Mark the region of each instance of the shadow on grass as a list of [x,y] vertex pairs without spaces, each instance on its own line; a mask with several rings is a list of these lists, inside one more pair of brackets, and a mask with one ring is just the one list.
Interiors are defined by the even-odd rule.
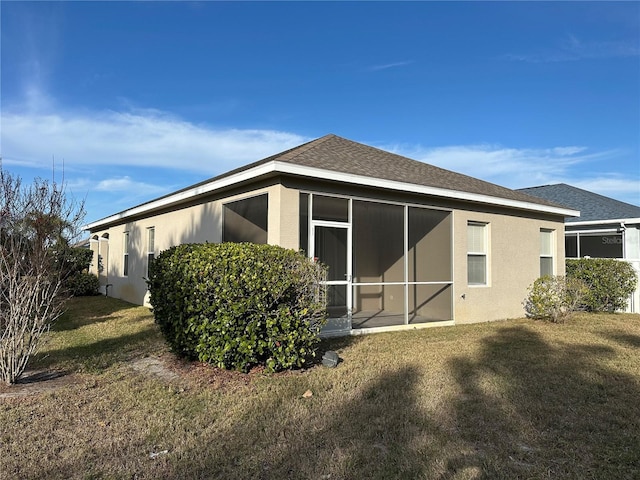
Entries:
[[609,332],[604,332],[603,335],[604,337],[614,341],[624,347],[640,348],[640,335],[627,334],[614,331]]
[[[169,447],[168,455],[149,460],[144,438],[126,448],[149,462],[139,464],[144,478],[305,479],[384,479],[433,478],[441,480],[466,479],[561,478],[636,479],[640,466],[640,387],[629,366],[616,370],[610,366],[610,360],[622,361],[615,348],[594,344],[551,343],[529,326],[503,326],[478,342],[479,352],[452,355],[448,365],[456,392],[429,410],[421,396],[430,396],[431,387],[419,362],[397,366],[389,365],[365,381],[355,375],[353,389],[334,396],[316,390],[311,398],[300,397],[305,388],[304,376],[285,384],[276,382],[268,391],[246,391],[251,398],[245,404],[240,396],[226,418],[234,418],[232,425],[224,421],[194,425],[173,453],[170,439],[164,444],[161,432],[159,451]],[[60,477],[82,470],[82,459],[73,459],[48,475]],[[166,430],[174,428],[176,419],[167,414]],[[136,336],[125,341],[135,344],[141,340]],[[108,350],[114,345],[100,344],[100,350]],[[327,398],[340,399],[331,405]]]
[[128,361],[132,358],[146,352],[154,347],[161,344],[161,337],[155,325],[150,325],[134,333],[111,338],[102,339],[92,343],[66,347],[44,353],[38,353],[33,357],[33,368],[45,369],[62,365],[68,368],[85,371],[95,371],[107,368],[119,362]]
[[316,348],[316,355],[310,362],[309,366],[318,367],[322,364],[324,354],[329,351],[337,352],[339,356],[338,364],[342,363],[343,360],[339,353],[343,349],[354,346],[361,340],[360,336],[342,336],[340,337],[322,338]]
[[37,371],[35,372],[27,371],[27,373],[22,376],[17,380],[16,384],[21,385],[25,385],[37,383],[45,382],[57,379],[63,377],[69,373],[68,371],[55,371],[51,372],[45,371]]
[[65,313],[52,325],[52,331],[60,332],[78,329],[83,326],[97,323],[101,323],[119,318],[117,313],[128,309],[135,308],[136,306],[118,299],[103,296],[82,297],[77,297],[69,299],[65,307]]
[[357,336],[345,335],[347,336],[333,337],[321,339],[320,343],[318,348],[320,352],[325,352],[329,350],[339,350],[356,345],[358,343],[362,340],[362,336]]
[[[426,428],[416,403],[416,386],[421,374],[416,366],[404,366],[375,377],[352,399],[341,404],[329,405],[322,401],[322,391],[311,398],[301,398],[302,391],[294,393],[289,389],[280,390],[280,395],[269,394],[249,403],[251,407],[241,412],[234,423],[223,428],[195,427],[201,429],[188,433],[198,437],[179,457],[161,456],[156,459],[149,459],[149,442],[144,436],[123,447],[129,455],[132,451],[142,460],[127,458],[125,462],[143,465],[140,478],[191,479],[393,479],[418,478],[426,457],[417,447],[416,437]],[[87,467],[81,458],[68,458],[42,474],[42,478],[70,478]],[[95,452],[98,457],[105,454],[103,450],[113,449],[109,454],[119,454],[113,445],[105,446],[100,444]],[[88,472],[94,471],[95,477],[110,476],[91,463]],[[171,446],[162,443],[165,436],[160,434],[158,451]],[[80,350],[66,352],[71,356],[90,353]],[[167,429],[173,421],[171,412],[167,412]],[[283,402],[288,403],[286,415],[280,409]],[[138,478],[129,471],[121,477]],[[109,348],[108,344],[102,343],[94,348]],[[266,430],[255,425],[268,426]]]
[[[418,478],[427,457],[417,447],[416,437],[425,427],[416,403],[417,392],[414,387],[419,380],[420,373],[416,367],[403,367],[380,376],[374,380],[355,398],[342,404],[330,405],[318,403],[315,396],[309,399],[299,398],[300,406],[292,411],[304,410],[303,421],[293,416],[283,416],[278,411],[278,405],[282,400],[272,396],[245,412],[235,425],[216,434],[216,448],[206,452],[190,451],[171,466],[171,471],[166,473],[165,478],[178,479],[188,473],[189,478],[262,479],[360,479]],[[246,456],[248,441],[259,445],[251,456]],[[256,423],[270,425],[269,432],[256,428]]]
[[450,478],[461,469],[472,466],[484,473],[481,478],[635,478],[640,468],[640,390],[635,379],[629,375],[606,368],[601,361],[614,355],[615,349],[596,345],[567,345],[553,346],[545,342],[540,335],[524,327],[501,328],[498,333],[484,340],[478,359],[454,358],[450,365],[462,393],[451,400],[451,406],[461,437],[474,453],[453,458],[448,461],[446,478]]

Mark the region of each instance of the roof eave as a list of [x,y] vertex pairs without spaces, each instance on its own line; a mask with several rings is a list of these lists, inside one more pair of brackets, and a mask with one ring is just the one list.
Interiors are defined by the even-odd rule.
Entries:
[[112,224],[117,224],[131,217],[180,204],[194,199],[205,194],[274,173],[281,173],[313,178],[318,178],[345,183],[419,194],[505,207],[564,216],[579,216],[580,212],[572,209],[549,206],[535,203],[508,199],[486,195],[383,179],[360,175],[339,172],[318,168],[292,164],[287,162],[273,160],[222,178],[188,189],[143,204],[91,223],[84,226],[83,230],[93,231]]
[[565,216],[579,216],[581,212],[577,210],[509,199],[474,193],[421,185],[339,172],[281,162],[278,162],[278,172],[315,178],[322,178],[328,180],[406,192],[435,196],[457,200],[462,200],[492,205],[509,207],[518,209]]
[[583,221],[573,221],[567,224],[570,226],[584,226],[606,224],[640,224],[640,218],[620,218],[616,219],[595,220]]
[[205,194],[266,175],[274,171],[274,162],[272,161],[254,167],[219,179],[212,179],[210,183],[200,184],[196,187],[185,189],[172,195],[168,195],[137,206],[94,222],[88,224],[82,227],[83,230],[95,230],[107,225],[120,222],[128,218],[164,208],[187,202]]

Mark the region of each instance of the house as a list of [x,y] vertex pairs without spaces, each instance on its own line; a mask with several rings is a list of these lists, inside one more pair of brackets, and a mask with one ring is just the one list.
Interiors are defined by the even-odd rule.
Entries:
[[149,301],[145,281],[149,264],[159,252],[177,244],[193,242],[251,241],[298,249],[328,265],[327,294],[330,320],[325,330],[325,335],[390,330],[483,321],[523,316],[522,302],[530,284],[543,273],[564,273],[564,218],[580,212],[528,195],[332,135],[326,136],[89,224],[91,247],[100,258],[92,264],[108,294],[140,305]]
[[[579,258],[587,256],[595,258],[611,258],[622,259],[631,263],[640,277],[640,207],[607,197],[566,184],[555,184],[519,189],[525,193],[575,209],[579,209],[581,213],[580,218],[568,217],[565,222],[565,250],[567,258]],[[627,311],[634,313],[640,313],[640,283],[630,299]]]

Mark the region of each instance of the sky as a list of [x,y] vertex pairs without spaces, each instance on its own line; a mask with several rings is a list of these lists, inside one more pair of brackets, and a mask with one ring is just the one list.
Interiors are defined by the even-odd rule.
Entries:
[[1,40],[0,129],[2,168],[29,181],[35,177],[65,181],[70,197],[85,201],[88,223],[330,133],[511,188],[566,183],[640,206],[640,2],[256,2],[0,2],[0,6]]

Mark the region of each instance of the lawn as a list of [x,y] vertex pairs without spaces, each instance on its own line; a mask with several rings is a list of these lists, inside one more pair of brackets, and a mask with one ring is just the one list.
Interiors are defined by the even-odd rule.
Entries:
[[[0,389],[0,478],[255,479],[517,479],[637,479],[640,475],[640,315],[579,315],[562,325],[524,319],[339,339],[324,343],[322,349],[336,349],[344,361],[335,369],[320,367],[272,375],[227,373],[205,366],[178,361],[168,352],[148,310],[105,297],[74,299],[44,349],[31,364],[35,370],[56,373],[60,378]],[[164,365],[164,370],[140,365]]]

